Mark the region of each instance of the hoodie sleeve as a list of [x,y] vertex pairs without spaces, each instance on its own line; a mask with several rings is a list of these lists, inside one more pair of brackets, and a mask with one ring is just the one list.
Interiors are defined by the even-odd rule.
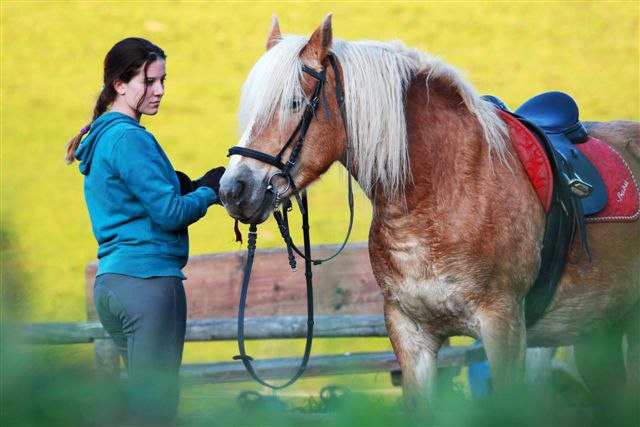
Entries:
[[208,207],[217,200],[217,195],[211,188],[201,187],[195,191],[183,196],[177,193],[170,176],[174,171],[169,171],[155,140],[142,130],[131,129],[125,131],[120,139],[114,144],[111,156],[111,163],[128,188],[140,202],[153,221],[166,231],[175,231],[180,230],[195,222],[205,214]]

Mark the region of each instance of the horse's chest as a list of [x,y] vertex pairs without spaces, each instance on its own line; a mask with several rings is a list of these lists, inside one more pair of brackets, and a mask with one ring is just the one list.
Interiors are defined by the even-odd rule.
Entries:
[[455,333],[468,333],[475,330],[476,326],[472,315],[474,311],[473,304],[465,295],[465,286],[449,277],[427,276],[408,276],[391,278],[387,276],[382,282],[382,286],[387,299],[398,306],[405,314],[416,322],[435,328],[441,331],[448,330]]
[[425,241],[405,236],[398,238],[385,230],[380,228],[370,243],[370,247],[374,271],[388,302],[395,304],[409,317],[416,322],[431,326],[442,331],[446,330],[460,333],[474,330],[472,315],[475,310],[469,292],[473,287],[458,275],[452,274],[452,269],[434,262],[433,253]]
[[470,315],[470,308],[464,300],[462,294],[455,283],[449,283],[445,280],[434,278],[417,280],[409,278],[392,285],[389,293],[402,310],[416,321],[431,323],[441,321],[450,324],[466,323]]

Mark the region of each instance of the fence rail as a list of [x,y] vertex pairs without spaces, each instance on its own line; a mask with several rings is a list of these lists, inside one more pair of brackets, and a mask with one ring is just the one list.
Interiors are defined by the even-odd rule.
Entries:
[[[111,340],[99,322],[81,323],[41,323],[17,325],[15,332],[19,342],[30,344],[70,344],[95,343],[98,364],[115,375],[119,370],[118,354]],[[400,371],[394,352],[364,352],[312,356],[305,372],[305,377]],[[315,317],[314,336],[325,338],[354,337],[388,337],[383,317],[379,315],[328,315]],[[277,317],[257,317],[247,318],[245,324],[245,338],[257,340],[297,338],[306,338],[306,316],[281,316]],[[220,383],[246,381],[251,379],[240,361],[182,365],[181,376],[187,383]],[[227,341],[237,339],[237,319],[202,319],[187,321],[186,341]],[[452,347],[444,346],[438,354],[438,367],[444,369],[457,369],[486,358],[482,347],[474,346]],[[274,358],[255,361],[254,366],[261,376],[270,380],[287,379],[298,366],[301,359],[297,358]]]
[[[99,322],[87,322],[85,323],[37,323],[20,325],[19,332],[20,340],[27,343],[38,344],[61,344],[90,343],[98,339],[105,339],[110,338]],[[383,317],[378,315],[359,315],[345,316],[330,315],[326,316],[315,316],[314,337],[323,338],[362,337],[384,337],[388,336]],[[245,339],[271,339],[306,338],[306,316],[281,316],[279,317],[253,317],[245,319]],[[186,341],[222,341],[235,340],[237,336],[237,319],[200,319],[187,321]]]
[[[303,377],[312,377],[381,372],[393,372],[401,370],[393,352],[364,352],[362,353],[352,353],[312,356]],[[216,383],[250,381],[251,378],[242,364],[237,362],[218,362],[186,365],[181,368],[181,374],[184,380],[192,383],[211,382]],[[438,369],[457,369],[485,359],[484,348],[476,346],[466,346],[464,347],[443,347],[438,355]],[[262,378],[272,380],[284,380],[290,378],[300,364],[300,358],[277,358],[253,361],[253,366]]]
[[[388,337],[383,315],[383,296],[371,270],[367,243],[348,244],[341,256],[335,259],[331,265],[322,265],[314,269],[314,305],[315,311],[314,338]],[[237,339],[237,305],[246,257],[246,251],[191,256],[184,272],[189,279],[184,282],[189,314],[185,339],[189,342],[216,341],[231,341]],[[286,249],[258,249],[255,260],[248,308],[248,317],[245,323],[245,338],[255,340],[306,338],[307,322],[304,274],[291,272],[286,266]],[[117,376],[122,374],[120,356],[114,343],[99,323],[93,300],[93,291],[97,270],[97,263],[87,265],[85,276],[87,323],[42,323],[17,325],[16,340],[31,344],[70,344],[93,343],[97,368]],[[399,368],[394,354],[390,352],[324,355],[312,355],[305,376],[313,376],[379,372],[397,372]],[[240,361],[182,365],[181,375],[187,382],[219,382],[244,381],[249,379]],[[484,358],[483,349],[476,347],[445,347],[440,350],[438,365],[450,373],[462,366]],[[299,358],[280,358],[256,361],[256,369],[266,378],[275,380],[288,378],[298,365]],[[336,245],[313,247],[314,256],[321,258],[329,255],[337,249]]]

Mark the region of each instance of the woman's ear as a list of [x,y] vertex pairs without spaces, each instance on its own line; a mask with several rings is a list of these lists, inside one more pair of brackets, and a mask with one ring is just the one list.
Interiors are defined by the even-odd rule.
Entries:
[[125,95],[127,90],[128,84],[123,82],[123,81],[117,79],[113,82],[113,86],[117,94],[121,95]]

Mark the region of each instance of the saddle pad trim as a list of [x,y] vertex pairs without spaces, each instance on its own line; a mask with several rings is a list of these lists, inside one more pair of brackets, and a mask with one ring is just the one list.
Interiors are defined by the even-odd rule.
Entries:
[[546,214],[548,214],[551,204],[553,193],[553,176],[550,164],[545,151],[535,136],[518,120],[513,116],[508,113],[498,109],[497,111],[508,126],[512,144],[528,176],[530,181],[537,193]]
[[[612,222],[632,222],[640,219],[640,189],[635,176],[625,159],[613,148],[600,140],[593,137],[589,137],[585,144],[576,145],[593,163],[597,170],[605,179],[609,202],[601,212],[585,218],[587,223]],[[606,147],[624,166],[630,179],[629,181],[624,181],[630,188],[627,187],[616,191],[613,182],[606,182],[610,174],[603,170],[601,163],[596,161],[591,157],[597,157],[597,152],[591,152],[590,147],[596,145]],[[635,204],[635,212],[622,215],[610,215],[616,211],[615,207],[610,206],[615,199],[620,203],[625,198],[628,203]]]

